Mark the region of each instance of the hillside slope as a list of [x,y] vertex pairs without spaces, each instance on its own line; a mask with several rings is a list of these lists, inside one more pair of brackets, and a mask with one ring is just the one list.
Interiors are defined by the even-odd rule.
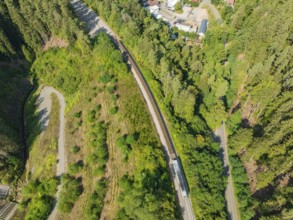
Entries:
[[14,181],[18,179],[21,174],[23,170],[23,162],[25,155],[24,148],[22,140],[22,125],[21,121],[22,115],[22,107],[27,93],[30,88],[30,82],[24,78],[26,71],[25,69],[23,70],[7,65],[0,65],[0,137],[0,166],[1,182],[6,184]]
[[[293,85],[292,60],[293,54],[292,39],[293,35],[292,26],[292,2],[288,1],[261,1],[257,3],[253,1],[246,1],[239,4],[235,13],[232,18],[231,24],[236,31],[235,38],[230,48],[239,60],[245,68],[235,68],[234,75],[246,72],[240,89],[238,86],[238,93],[233,94],[239,98],[230,106],[233,113],[230,117],[230,148],[235,168],[234,176],[238,189],[239,199],[243,205],[242,209],[244,214],[246,209],[245,202],[255,209],[255,218],[268,219],[289,219],[293,217],[293,194],[292,190],[293,184],[293,154],[292,150],[293,130],[293,96],[292,91]],[[244,167],[247,175],[250,193],[245,194],[246,189],[242,167]],[[238,114],[242,115],[242,123],[232,125],[233,118]],[[243,54],[241,61],[239,54]]]
[[[225,5],[222,1],[214,1],[222,11],[223,24],[211,21],[201,47],[186,44],[181,32],[176,40],[171,39],[170,31],[162,20],[156,20],[143,8],[139,1],[103,0],[101,1],[85,1],[100,14],[119,35],[124,43],[133,53],[158,101],[163,112],[168,118],[176,148],[183,161],[197,218],[220,217],[225,209],[222,195],[224,182],[215,182],[222,173],[222,169],[217,169],[219,148],[211,141],[205,121],[212,131],[224,120],[229,128],[229,144],[235,185],[243,219],[260,218],[278,218],[292,216],[292,195],[290,191],[292,187],[292,85],[292,2],[288,0],[274,1],[237,1],[234,9]],[[217,199],[213,198],[217,194]]]

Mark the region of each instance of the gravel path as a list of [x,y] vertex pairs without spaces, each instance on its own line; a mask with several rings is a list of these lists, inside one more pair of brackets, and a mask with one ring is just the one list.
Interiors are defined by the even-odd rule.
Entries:
[[230,168],[229,163],[228,152],[227,141],[225,123],[223,123],[222,126],[217,128],[215,132],[215,135],[219,137],[221,141],[221,145],[220,146],[223,151],[223,155],[222,159],[224,164],[224,169],[227,170],[226,175],[228,178],[228,183],[226,187],[225,195],[227,203],[228,215],[228,220],[240,220],[239,213],[237,207],[237,201],[235,197],[235,195]]
[[[51,94],[55,94],[57,97],[59,101],[60,107],[60,113],[59,115],[60,123],[58,139],[58,144],[57,169],[56,176],[61,178],[62,174],[64,174],[66,170],[66,166],[67,162],[66,163],[65,145],[64,147],[65,140],[64,136],[65,124],[65,108],[66,106],[64,98],[62,94],[55,89],[51,87],[45,86],[41,91],[39,97],[37,101],[39,110],[41,115],[41,126],[43,130],[44,131],[49,124],[49,121],[51,109],[52,105]],[[56,217],[57,213],[57,209],[56,205],[59,195],[61,189],[61,185],[59,185],[58,188],[55,198],[54,207],[48,219],[50,220],[54,220]]]

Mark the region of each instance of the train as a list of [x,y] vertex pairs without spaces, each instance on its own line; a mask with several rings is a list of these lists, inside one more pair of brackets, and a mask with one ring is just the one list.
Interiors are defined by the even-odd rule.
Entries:
[[186,183],[183,172],[181,171],[183,170],[180,163],[179,158],[175,158],[177,159],[172,160],[172,166],[174,170],[175,174],[178,179],[179,184],[181,192],[182,197],[184,198],[188,196],[188,192]]
[[171,138],[169,135],[167,128],[162,115],[148,85],[147,85],[146,81],[138,67],[133,58],[127,49],[124,45],[121,40],[116,37],[115,36],[115,40],[119,48],[123,55],[126,60],[135,71],[138,75],[143,86],[149,97],[151,97],[150,101],[152,102],[152,106],[154,106],[155,115],[156,114],[163,132],[164,137],[165,137],[168,153],[170,157],[171,165],[173,169],[175,175],[178,179],[180,189],[182,197],[184,198],[188,196],[187,183],[184,177],[183,169],[182,168],[179,157],[177,157]]

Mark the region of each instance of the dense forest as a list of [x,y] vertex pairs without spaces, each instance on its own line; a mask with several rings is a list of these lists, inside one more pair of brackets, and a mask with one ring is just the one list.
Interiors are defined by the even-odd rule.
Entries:
[[7,57],[5,58],[16,59],[24,55],[28,61],[33,61],[35,53],[39,51],[49,41],[52,36],[61,38],[69,42],[73,42],[77,37],[79,35],[83,33],[78,27],[72,12],[69,7],[69,2],[66,0],[40,1],[28,0],[30,1],[23,1],[5,0],[0,2],[0,58]]
[[[105,0],[99,2],[90,0],[86,2],[93,8],[112,26],[132,52],[143,71],[171,126],[175,144],[181,156],[190,187],[196,216],[202,218],[223,216],[224,210],[221,183],[215,181],[222,171],[218,165],[218,147],[213,145],[203,121],[205,121],[211,130],[215,129],[222,121],[226,121],[231,142],[229,142],[234,178],[242,219],[259,218],[292,218],[292,131],[292,21],[290,1],[238,1],[234,9],[226,6],[221,2],[216,2],[221,9],[224,21],[221,25],[211,22],[201,48],[194,46],[188,46],[180,36],[174,41],[170,39],[170,31],[164,23],[151,18],[138,2],[134,1]],[[202,202],[210,199],[215,206],[205,207]],[[216,198],[211,197],[210,190]]]
[[[142,6],[142,2],[138,0],[85,0],[115,31],[130,50],[141,69],[168,123],[176,149],[181,159],[188,182],[195,215],[199,219],[227,219],[224,191],[226,182],[219,154],[219,146],[214,140],[212,131],[224,121],[227,127],[230,160],[234,184],[242,219],[289,219],[293,217],[292,143],[293,123],[292,119],[293,99],[292,90],[293,86],[292,59],[293,55],[292,4],[289,0],[268,1],[262,0],[238,0],[234,8],[227,6],[221,1],[214,1],[222,15],[223,23],[210,22],[208,31],[200,46],[187,44],[182,32],[175,40],[171,38],[172,30],[161,20],[155,20]],[[68,0],[40,1],[5,0],[0,2],[0,61],[13,61],[24,58],[29,62],[37,61],[33,66],[32,73],[37,79],[59,88],[68,97],[73,97],[80,90],[87,86],[96,64],[87,61],[94,57],[91,51],[98,48],[110,55],[100,59],[108,68],[98,67],[99,73],[106,73],[112,67],[108,60],[123,61],[113,51],[113,46],[103,36],[99,38],[110,48],[104,48],[88,41],[73,14]],[[149,204],[155,201],[153,185],[143,185],[143,175],[137,175],[141,170],[137,167],[136,174],[123,177],[120,184],[125,192],[132,190],[129,195],[123,192],[120,197],[120,220],[126,217],[141,218],[145,214],[141,208],[139,213],[135,211],[135,202],[155,209],[153,216],[159,217],[157,209]],[[11,158],[0,152],[0,172],[5,174],[5,182],[11,182],[19,177],[19,167],[23,166],[19,154],[22,147],[19,135],[19,129],[2,118],[6,117],[5,112],[0,111],[0,141],[1,151],[8,152]],[[165,175],[159,183],[153,179],[165,171],[165,165],[161,160],[153,176],[146,177],[166,193],[166,197],[161,198],[165,202],[172,190],[169,185],[164,191],[162,186],[168,182]],[[88,211],[88,216],[100,212],[101,207],[93,205],[99,198],[104,196],[107,183],[102,179],[98,184],[89,203],[98,209]],[[52,37],[60,38],[69,44],[69,49],[60,51],[56,49],[45,52],[40,52]],[[1,67],[1,81],[12,82],[15,88],[16,79],[24,75]],[[117,145],[128,155],[131,145],[126,141],[127,137],[117,139]],[[162,158],[161,153],[150,154],[149,146],[144,153],[153,159],[157,157]],[[5,89],[0,94],[1,101],[10,90]],[[149,199],[145,205],[140,199],[147,194]],[[167,204],[165,211],[170,210],[174,212],[173,204]],[[115,105],[111,110],[114,115],[119,110]],[[55,62],[61,62],[59,69],[54,68]],[[45,193],[46,198],[52,194],[52,190]],[[103,131],[98,125],[92,129]],[[79,169],[77,164],[71,170]],[[149,189],[140,193],[143,187]],[[4,150],[8,145],[10,151]],[[44,183],[33,183],[41,186]],[[4,98],[3,103],[9,102]]]

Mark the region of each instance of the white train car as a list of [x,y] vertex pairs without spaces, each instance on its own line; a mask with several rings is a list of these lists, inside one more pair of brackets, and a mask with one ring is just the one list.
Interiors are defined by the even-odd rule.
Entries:
[[186,184],[184,179],[183,174],[181,170],[181,168],[177,158],[175,158],[172,162],[173,167],[175,172],[175,174],[177,177],[179,181],[180,188],[182,197],[186,197],[188,196]]

